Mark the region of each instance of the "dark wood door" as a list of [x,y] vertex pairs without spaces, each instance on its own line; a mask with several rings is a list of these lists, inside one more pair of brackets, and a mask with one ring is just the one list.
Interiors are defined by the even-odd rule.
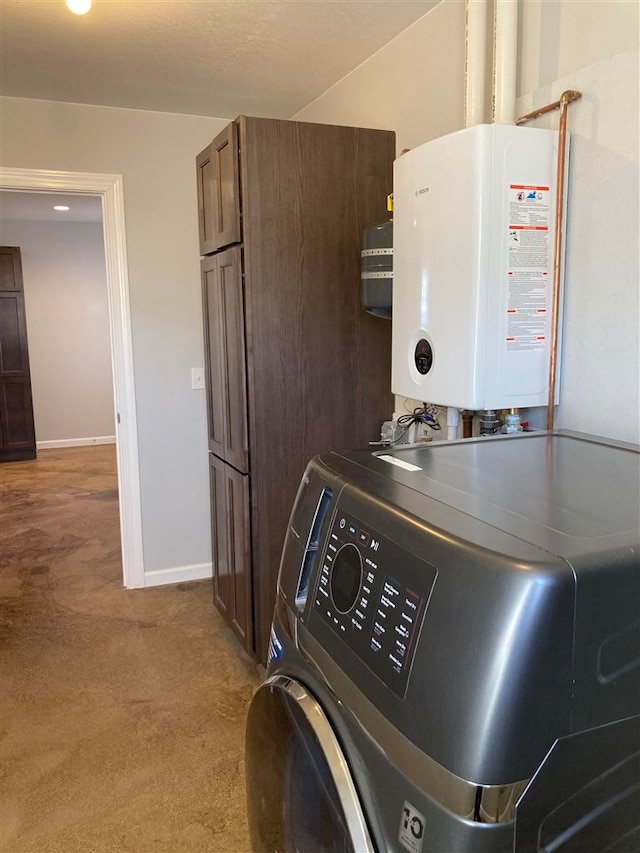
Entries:
[[252,578],[251,573],[249,507],[249,477],[236,471],[214,455],[210,454],[212,557],[214,589],[214,602],[249,652],[253,650]]
[[19,247],[0,247],[0,461],[10,461],[36,458],[36,448],[25,312],[21,258]]
[[208,419],[209,431],[209,450],[244,474],[248,471],[248,447],[245,342],[242,255],[239,247],[233,247],[213,256],[204,258],[201,263],[203,288],[203,307],[205,323],[205,339]]
[[204,256],[241,240],[241,217],[240,204],[237,125],[232,123],[217,136],[210,145],[199,154],[196,160],[200,242],[200,253]]

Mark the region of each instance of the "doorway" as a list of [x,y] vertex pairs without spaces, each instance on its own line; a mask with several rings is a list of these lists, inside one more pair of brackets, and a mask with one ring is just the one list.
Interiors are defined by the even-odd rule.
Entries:
[[101,199],[104,240],[114,394],[117,469],[123,574],[123,582],[126,588],[145,587],[143,556],[136,413],[125,233],[122,176],[113,175],[20,169],[3,169],[0,175],[0,189],[69,194],[94,195]]

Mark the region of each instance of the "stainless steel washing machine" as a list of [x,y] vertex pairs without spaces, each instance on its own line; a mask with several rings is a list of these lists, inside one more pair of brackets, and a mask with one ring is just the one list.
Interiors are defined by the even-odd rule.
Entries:
[[393,851],[419,853],[530,851],[619,853],[640,849],[640,449],[576,433],[554,432],[440,443],[377,453],[327,453],[311,461],[301,483],[284,543],[267,679],[255,694],[249,713],[246,740],[247,803],[254,851]]

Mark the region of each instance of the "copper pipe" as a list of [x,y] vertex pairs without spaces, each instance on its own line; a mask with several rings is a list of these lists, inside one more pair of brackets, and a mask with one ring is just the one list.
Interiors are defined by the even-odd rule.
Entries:
[[555,392],[557,373],[557,350],[560,298],[560,275],[562,262],[563,240],[564,187],[566,152],[566,113],[568,105],[582,97],[582,93],[574,90],[566,90],[557,101],[533,111],[516,119],[516,125],[520,126],[544,114],[560,109],[557,173],[554,258],[550,347],[549,380],[546,429],[551,431],[554,425],[555,405]]
[[562,94],[561,99],[557,101],[517,118],[515,124],[519,126],[524,124],[544,114],[554,111],[571,102],[580,99],[582,95],[581,93],[573,90],[567,90]]

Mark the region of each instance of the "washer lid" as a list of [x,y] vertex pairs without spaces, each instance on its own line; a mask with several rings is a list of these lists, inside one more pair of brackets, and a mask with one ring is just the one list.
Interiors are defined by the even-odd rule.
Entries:
[[638,520],[640,516],[640,454],[636,446],[608,441],[594,436],[559,431],[554,433],[535,433],[401,447],[371,454],[364,453],[342,454],[343,458],[381,477],[387,484],[380,487],[382,497],[402,502],[400,485],[427,499],[431,499],[569,560],[575,556],[602,552],[638,541]]

